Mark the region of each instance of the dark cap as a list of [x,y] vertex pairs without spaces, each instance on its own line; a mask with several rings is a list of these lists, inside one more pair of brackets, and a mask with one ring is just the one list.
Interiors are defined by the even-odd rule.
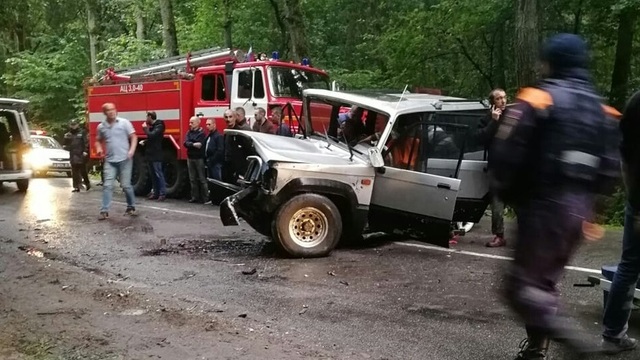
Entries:
[[78,121],[74,119],[75,120],[70,120],[69,123],[70,126],[75,125],[79,124],[78,123]]
[[543,45],[540,56],[542,60],[548,62],[551,69],[555,70],[575,68],[587,68],[589,60],[588,48],[586,43],[582,37],[574,34],[564,33],[560,33],[547,39]]

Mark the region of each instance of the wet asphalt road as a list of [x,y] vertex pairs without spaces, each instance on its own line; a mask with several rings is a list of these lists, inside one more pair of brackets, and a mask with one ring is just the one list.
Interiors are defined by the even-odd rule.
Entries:
[[[77,194],[70,193],[70,178],[34,179],[27,194],[17,193],[14,184],[5,184],[0,191],[0,227],[2,236],[14,240],[14,246],[34,243],[24,236],[25,229],[39,229],[38,241],[61,260],[106,274],[119,274],[135,286],[193,303],[201,302],[224,309],[227,315],[247,313],[247,324],[257,336],[275,336],[307,349],[310,356],[343,359],[511,359],[516,355],[518,343],[526,336],[514,318],[496,295],[502,285],[501,272],[507,261],[478,255],[450,253],[423,247],[420,242],[377,239],[366,247],[337,249],[330,257],[319,259],[284,259],[279,257],[266,239],[246,226],[224,228],[219,220],[217,207],[191,204],[176,199],[160,203],[138,198],[139,217],[135,218],[121,216],[125,208],[123,193],[117,192],[109,221],[97,222],[101,187]],[[609,231],[604,240],[583,246],[572,264],[581,269],[569,271],[562,283],[563,311],[572,315],[598,339],[603,294],[596,288],[574,287],[574,283],[584,283],[591,269],[597,271],[603,263],[615,263],[619,255],[620,231]],[[489,236],[485,219],[454,248],[480,254],[510,256],[510,248],[488,249],[482,246]],[[640,312],[632,316],[631,335],[640,336]],[[617,359],[638,359],[640,349]],[[257,269],[254,275],[243,275],[241,270]],[[559,352],[553,351],[555,360],[563,357]]]

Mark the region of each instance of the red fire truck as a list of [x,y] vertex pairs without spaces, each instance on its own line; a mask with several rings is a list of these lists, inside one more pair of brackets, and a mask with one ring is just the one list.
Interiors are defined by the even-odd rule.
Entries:
[[[295,133],[298,127],[298,117],[301,112],[302,91],[307,88],[330,89],[328,73],[310,66],[307,58],[300,64],[281,60],[275,51],[271,59],[256,60],[239,50],[214,48],[119,70],[107,69],[85,83],[86,103],[91,145],[95,142],[97,125],[105,119],[100,107],[106,102],[115,102],[120,116],[131,121],[140,139],[145,139],[141,124],[146,120],[146,111],[155,111],[160,119],[164,120],[166,126],[164,147],[165,157],[165,174],[167,181],[167,196],[179,197],[188,189],[188,174],[186,166],[186,149],[182,146],[188,127],[189,117],[196,115],[205,118],[214,118],[220,132],[225,128],[223,113],[230,108],[243,107],[252,125],[255,109],[259,107],[266,109],[268,117],[275,106],[283,107],[285,119]],[[143,147],[139,146],[135,156],[132,181],[136,194],[143,195],[149,192],[151,186],[149,173],[144,161]],[[92,148],[91,159],[98,160],[97,156]]]

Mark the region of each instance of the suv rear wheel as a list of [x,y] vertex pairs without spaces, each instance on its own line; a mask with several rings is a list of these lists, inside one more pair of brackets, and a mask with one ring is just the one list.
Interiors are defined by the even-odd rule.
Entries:
[[273,237],[283,250],[293,257],[319,257],[326,256],[336,247],[342,232],[342,219],[338,209],[332,201],[324,196],[316,194],[302,194],[294,197],[282,205],[276,213],[272,226]]

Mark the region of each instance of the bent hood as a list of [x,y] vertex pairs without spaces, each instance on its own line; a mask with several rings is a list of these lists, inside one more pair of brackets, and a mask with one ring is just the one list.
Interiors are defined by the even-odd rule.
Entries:
[[339,145],[334,142],[327,148],[327,141],[309,138],[305,139],[300,139],[256,132],[226,129],[224,135],[236,135],[251,139],[256,152],[266,161],[336,165],[352,165],[354,164],[365,165],[369,163],[366,155],[364,156],[358,153],[354,149],[352,161],[349,159],[351,156],[348,149],[342,147],[343,144]]

